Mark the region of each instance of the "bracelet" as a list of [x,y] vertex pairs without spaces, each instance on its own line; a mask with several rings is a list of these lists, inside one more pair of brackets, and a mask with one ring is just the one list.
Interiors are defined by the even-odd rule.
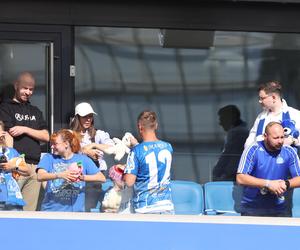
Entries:
[[264,184],[263,188],[260,189],[260,193],[263,195],[266,195],[269,191],[270,184],[270,180],[265,180],[265,184]]
[[55,173],[55,179],[58,179],[59,177],[57,173]]
[[264,187],[269,188],[270,186],[270,180],[266,180]]

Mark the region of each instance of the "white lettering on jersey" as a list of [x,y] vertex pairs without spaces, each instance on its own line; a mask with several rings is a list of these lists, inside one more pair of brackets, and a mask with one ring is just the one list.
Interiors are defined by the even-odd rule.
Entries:
[[[154,152],[152,152],[146,156],[145,159],[145,160],[149,167],[149,181],[148,188],[150,189],[156,186],[157,186],[158,180],[158,170],[156,157]],[[163,163],[166,164],[166,168],[163,179],[161,180],[161,184],[169,178],[169,175],[171,166],[172,156],[170,152],[168,150],[164,149],[165,150],[161,150],[158,154],[158,161]]]
[[31,115],[25,115],[17,113],[15,115],[16,120],[21,121],[25,120],[26,121],[30,120],[31,121],[36,121],[36,117],[34,115],[30,116]]

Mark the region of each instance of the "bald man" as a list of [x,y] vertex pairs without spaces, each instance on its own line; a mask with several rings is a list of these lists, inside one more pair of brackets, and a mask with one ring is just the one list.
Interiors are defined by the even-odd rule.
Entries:
[[13,99],[4,100],[0,107],[0,118],[4,123],[6,129],[13,138],[13,146],[19,153],[24,154],[26,162],[31,170],[31,175],[28,177],[20,177],[18,183],[21,189],[23,197],[26,203],[23,209],[25,210],[32,211],[36,210],[40,188],[40,182],[37,182],[35,170],[36,166],[40,159],[41,151],[40,142],[49,142],[49,134],[47,129],[47,125],[44,119],[41,111],[37,107],[30,104],[30,99],[34,91],[35,85],[35,80],[32,74],[28,72],[22,72],[14,83],[14,87],[15,91]]
[[290,216],[287,212],[287,203],[284,196],[286,191],[291,188],[300,187],[300,172],[299,159],[294,149],[288,145],[284,145],[284,133],[283,128],[279,122],[270,122],[266,127],[263,141],[254,143],[249,147],[245,149],[240,160],[236,179],[239,184],[244,185],[244,190],[241,205],[241,214],[249,216]]

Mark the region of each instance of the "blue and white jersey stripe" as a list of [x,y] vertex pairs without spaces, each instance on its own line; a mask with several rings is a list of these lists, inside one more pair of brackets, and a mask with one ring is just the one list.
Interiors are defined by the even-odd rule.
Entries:
[[[268,180],[285,180],[291,177],[300,176],[300,168],[299,159],[295,150],[290,146],[285,145],[279,150],[272,152],[267,150],[263,142],[258,142],[245,149],[241,157],[237,173],[250,175],[257,178]],[[244,191],[241,206],[242,210],[247,211],[247,209],[267,209],[277,211],[285,210],[285,200],[269,192],[263,192],[259,188],[247,186],[244,186]]]

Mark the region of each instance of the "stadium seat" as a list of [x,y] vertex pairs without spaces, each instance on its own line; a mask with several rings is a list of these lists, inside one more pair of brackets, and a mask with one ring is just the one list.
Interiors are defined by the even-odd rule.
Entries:
[[296,188],[293,190],[292,199],[292,217],[300,217],[300,188]]
[[204,210],[204,202],[203,189],[201,185],[197,183],[191,181],[187,181],[173,180],[172,182],[171,180],[172,199],[174,204],[175,210],[175,214],[194,215],[199,215],[203,214]]
[[100,198],[95,208],[91,208],[90,211],[93,212],[100,212],[101,210],[101,203],[104,197],[105,193],[109,188],[113,186],[113,182],[109,179],[107,179],[105,183],[102,184],[102,190]]
[[[189,181],[185,181],[173,180],[172,182],[171,180],[172,197],[175,209],[175,214],[195,215],[199,215],[203,214],[204,208],[204,200],[203,189],[201,185],[197,183]],[[92,212],[101,212],[101,203],[103,199],[105,193],[109,188],[113,186],[113,182],[111,180],[107,180],[106,182],[102,184],[102,194],[100,199],[98,202],[96,207],[89,210]]]
[[218,181],[214,182],[209,182],[204,184],[205,209],[205,215],[240,215],[239,210],[242,191],[242,187],[237,185],[231,181]]

